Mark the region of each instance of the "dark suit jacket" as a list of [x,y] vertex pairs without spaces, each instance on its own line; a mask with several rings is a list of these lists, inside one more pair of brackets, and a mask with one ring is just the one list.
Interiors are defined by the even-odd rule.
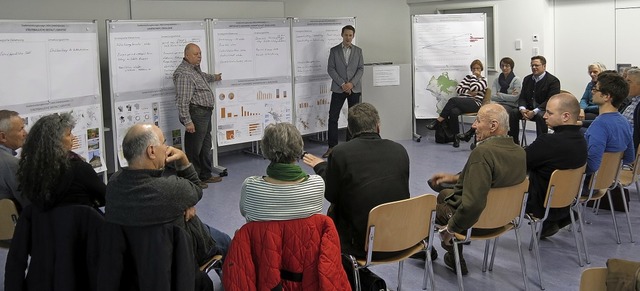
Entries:
[[635,107],[633,118],[634,122],[633,131],[633,140],[636,151],[638,150],[638,147],[640,143],[640,105]]
[[[537,107],[541,110],[546,110],[546,104],[550,97],[556,94],[560,93],[560,80],[547,71],[546,74],[542,80],[535,82],[532,74],[525,77],[522,84],[522,88],[518,102],[519,106],[523,106],[530,110],[532,110]],[[534,100],[536,105],[538,106],[534,107]]]
[[327,68],[328,73],[332,79],[331,91],[337,93],[342,93],[341,85],[350,81],[354,86],[352,90],[355,93],[362,93],[361,79],[364,71],[364,65],[362,49],[352,44],[352,46],[348,64],[345,60],[342,48],[342,43],[331,48]]
[[409,158],[404,146],[390,140],[381,139],[379,135],[374,133],[365,133],[358,136],[346,143],[342,143],[335,147],[329,157],[327,162],[318,164],[314,168],[315,172],[323,177],[326,183],[325,198],[334,205],[334,213],[333,218],[339,233],[343,252],[360,257],[364,256],[364,244],[367,231],[366,227],[370,210],[376,206],[385,203],[410,198],[409,183]]

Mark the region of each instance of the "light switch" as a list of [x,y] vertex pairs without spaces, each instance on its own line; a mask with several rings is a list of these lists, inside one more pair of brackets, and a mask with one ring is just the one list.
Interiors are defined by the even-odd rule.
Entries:
[[520,39],[516,39],[515,42],[515,50],[521,50],[522,48],[522,40]]
[[533,56],[538,56],[539,54],[539,49],[538,47],[534,47],[533,46],[532,51]]

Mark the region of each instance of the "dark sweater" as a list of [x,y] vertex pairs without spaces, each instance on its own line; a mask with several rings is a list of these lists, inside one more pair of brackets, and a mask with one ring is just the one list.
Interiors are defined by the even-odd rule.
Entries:
[[107,186],[105,217],[106,221],[127,226],[145,226],[178,221],[182,221],[181,225],[184,226],[184,211],[188,208],[195,205],[202,197],[202,189],[196,184],[199,180],[194,168],[191,164],[188,168],[177,172],[177,175],[163,176],[163,170],[130,170],[126,168],[119,171],[112,176]]
[[[580,133],[580,126],[573,125],[555,126],[553,134],[545,134],[540,136],[525,149],[527,156],[527,168],[529,172],[529,196],[527,204],[527,212],[532,213],[539,218],[543,218],[545,209],[543,206],[551,174],[557,169],[574,169],[583,166],[587,160],[587,144],[583,134]],[[569,214],[568,209],[551,209],[548,218],[551,221],[558,220]]]
[[561,87],[560,82],[557,77],[548,72],[545,75],[540,81],[536,82],[535,81],[532,74],[525,77],[522,84],[522,90],[519,99],[519,106],[523,106],[530,110],[537,108],[541,110],[546,110],[546,104],[550,97],[556,94],[560,93],[560,89]]

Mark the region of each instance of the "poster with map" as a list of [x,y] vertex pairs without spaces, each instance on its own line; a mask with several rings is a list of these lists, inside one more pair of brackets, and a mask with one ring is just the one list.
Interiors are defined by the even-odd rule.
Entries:
[[470,63],[477,58],[486,64],[485,14],[445,14],[417,15],[413,16],[412,43],[414,79],[414,107],[415,117],[419,119],[436,118],[448,100],[457,95],[455,91],[457,85],[470,71]]

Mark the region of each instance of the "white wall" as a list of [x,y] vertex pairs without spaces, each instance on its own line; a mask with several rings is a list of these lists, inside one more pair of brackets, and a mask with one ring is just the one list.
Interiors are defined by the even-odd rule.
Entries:
[[[384,62],[392,62],[396,64],[409,64],[411,59],[409,7],[404,0],[325,0],[321,1],[315,0],[284,0],[286,16],[305,18],[350,17],[356,17],[356,42],[363,50],[365,63]],[[340,30],[335,33],[340,34]]]
[[250,1],[167,1],[131,0],[132,19],[193,19],[216,18],[223,18],[227,19],[234,18],[253,18],[284,17],[284,4],[280,2]]

